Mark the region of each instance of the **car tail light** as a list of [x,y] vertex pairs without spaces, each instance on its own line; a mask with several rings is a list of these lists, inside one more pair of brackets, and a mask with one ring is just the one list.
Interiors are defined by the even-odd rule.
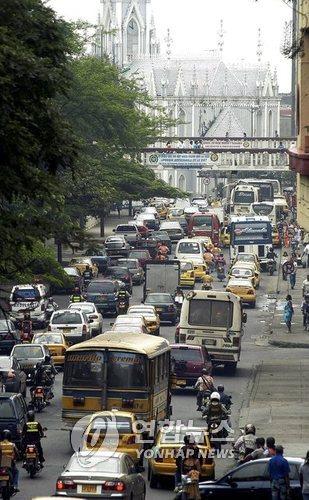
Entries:
[[30,453],[34,453],[35,452],[35,448],[33,447],[27,447],[27,451]]
[[58,480],[56,484],[56,489],[59,490],[65,490],[67,489],[72,490],[77,488],[77,484],[70,480]]
[[82,333],[85,334],[87,333],[87,326],[85,325],[83,325],[82,329]]
[[118,482],[112,481],[107,481],[103,483],[102,488],[105,491],[114,491],[121,492],[125,491],[126,487],[124,483],[121,481],[116,481]]
[[48,327],[48,331],[51,331],[51,325],[49,323]]

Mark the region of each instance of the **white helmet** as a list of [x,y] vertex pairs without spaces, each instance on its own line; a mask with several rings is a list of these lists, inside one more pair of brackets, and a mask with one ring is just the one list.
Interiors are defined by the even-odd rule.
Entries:
[[220,396],[218,392],[212,392],[212,394],[210,396],[210,401],[216,400],[220,401]]

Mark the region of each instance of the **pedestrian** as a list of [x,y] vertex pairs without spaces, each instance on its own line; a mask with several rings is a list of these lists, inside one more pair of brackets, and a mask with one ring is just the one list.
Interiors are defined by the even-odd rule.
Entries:
[[291,334],[291,325],[292,317],[294,313],[294,307],[293,309],[292,299],[291,295],[287,295],[286,298],[286,303],[284,309],[284,320],[287,326],[289,334],[290,332]]
[[296,282],[297,263],[293,258],[292,259],[291,257],[291,261],[293,265],[292,267],[291,265],[291,272],[289,273],[289,277],[291,288],[292,289],[294,289]]
[[304,256],[304,260],[307,268],[308,266],[309,268],[309,244],[308,242],[304,248],[302,256],[302,259]]
[[249,454],[245,456],[243,462],[247,462],[249,461],[258,459],[263,458],[265,451],[265,438],[261,437],[260,438],[256,438],[255,445],[256,445],[256,449]]
[[290,469],[288,461],[283,457],[283,453],[284,449],[281,445],[277,445],[275,449],[276,455],[269,460],[268,465],[268,470],[270,478],[271,486],[272,500],[287,500],[289,496],[289,492],[290,486],[289,477]]
[[303,281],[302,286],[302,292],[303,296],[306,296],[304,295],[309,294],[309,275],[307,275],[307,278]]
[[289,258],[288,253],[285,251],[284,250],[282,257],[281,263],[282,269],[282,278],[285,282],[287,280],[286,267],[285,265],[287,261],[288,263]]
[[275,438],[273,437],[267,437],[266,440],[266,448],[264,452],[264,456],[268,457],[272,458],[271,457],[275,456],[276,452],[275,451]]
[[300,471],[300,482],[302,490],[303,500],[309,500],[309,451],[307,451],[307,452],[304,464],[301,466]]
[[303,327],[305,331],[307,331],[309,324],[309,320],[308,322],[309,316],[309,296],[308,294],[304,296],[303,301],[301,307],[301,311],[303,315]]

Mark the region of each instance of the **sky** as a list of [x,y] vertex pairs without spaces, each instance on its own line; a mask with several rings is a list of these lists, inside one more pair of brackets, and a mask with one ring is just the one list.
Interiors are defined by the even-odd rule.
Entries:
[[[172,40],[172,56],[202,55],[209,49],[217,48],[218,34],[220,27],[220,20],[223,19],[224,41],[223,59],[228,62],[245,62],[257,63],[257,28],[261,29],[263,48],[262,63],[270,62],[271,66],[277,68],[280,92],[290,92],[291,61],[283,57],[280,52],[280,46],[282,42],[285,22],[290,20],[292,16],[292,8],[283,0],[152,0],[152,5],[161,46],[161,54],[165,54],[165,41],[167,29],[170,29]],[[100,4],[100,0],[49,0],[48,4],[61,16],[68,20],[84,19],[96,24]]]

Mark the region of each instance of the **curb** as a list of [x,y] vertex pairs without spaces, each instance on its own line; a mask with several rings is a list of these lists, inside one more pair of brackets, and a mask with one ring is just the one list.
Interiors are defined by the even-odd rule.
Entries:
[[300,348],[309,349],[309,341],[308,343],[294,342],[294,343],[290,341],[272,340],[269,339],[268,343],[271,345],[278,347],[285,348]]

